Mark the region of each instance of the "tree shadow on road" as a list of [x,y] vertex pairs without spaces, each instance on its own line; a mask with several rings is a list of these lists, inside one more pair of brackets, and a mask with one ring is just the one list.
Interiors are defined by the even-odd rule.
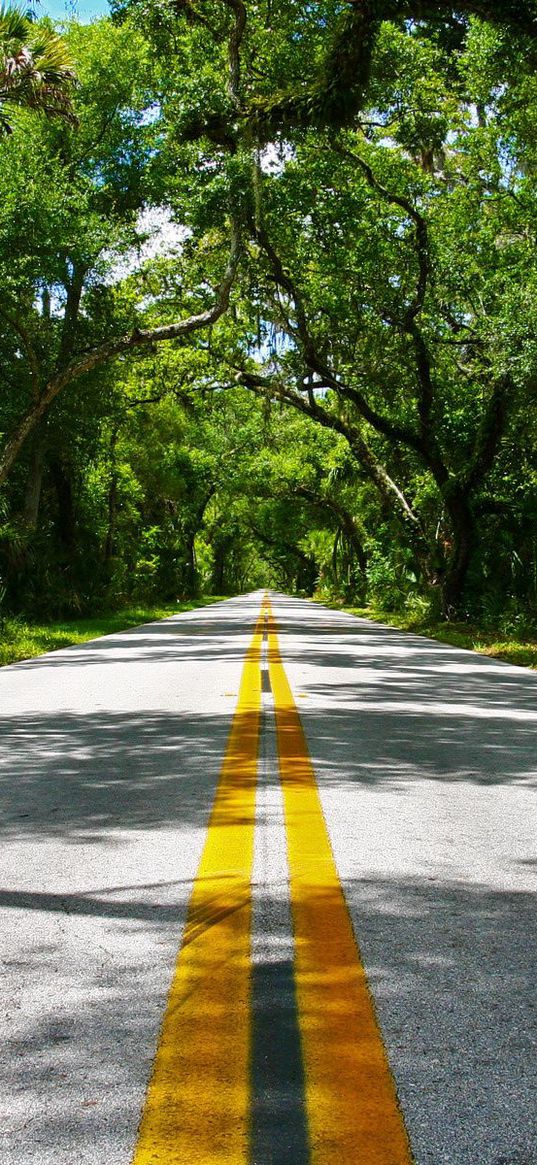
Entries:
[[[240,611],[235,617],[227,610],[221,615],[208,615],[206,607],[203,611],[203,624],[199,618],[201,612],[192,613],[198,617],[198,627],[194,618],[181,615],[91,640],[13,664],[9,665],[9,674],[37,672],[43,669],[62,669],[95,666],[106,667],[118,662],[133,665],[149,662],[183,663],[190,661],[219,660],[228,658],[243,659],[249,635],[254,631]],[[0,669],[0,676],[6,676],[8,668]]]
[[[537,674],[469,652],[344,615],[330,613],[314,607],[308,633],[304,635],[304,618],[289,599],[277,627],[283,662],[288,665],[296,696],[303,698],[300,710],[311,751],[323,779],[345,774],[345,780],[378,786],[424,779],[464,781],[483,784],[537,782]],[[300,635],[301,645],[298,651],[296,636]]]
[[0,798],[3,808],[0,833],[13,836],[63,836],[75,842],[97,841],[114,844],[113,831],[205,825],[216,786],[232,714],[232,706],[228,717],[162,713],[151,711],[131,713],[93,713],[85,715],[46,713],[26,716],[24,720],[3,718],[4,763],[0,769]]
[[[349,879],[345,890],[418,1165],[500,1165],[500,1161],[535,1165],[537,1138],[534,981],[535,951],[528,939],[535,906],[531,895],[493,892],[483,886],[429,885],[422,879]],[[156,927],[134,892],[124,916],[156,938],[146,957],[129,966],[128,952],[88,946],[83,968],[76,946],[63,943],[38,951],[47,983],[55,976],[58,996],[48,995],[37,1020],[17,1023],[4,1059],[5,1094],[15,1098],[5,1146],[27,1165],[42,1165],[50,1160],[88,1165],[104,1161],[124,1165],[130,1159],[185,911],[162,911]],[[269,963],[257,967],[254,1036],[265,1041],[253,1056],[262,1056],[261,1096],[265,1129],[275,1119],[286,1134],[273,1142],[275,1165],[296,1165],[297,1129],[304,1122],[303,1101],[297,1095],[296,1055],[281,1056],[282,1041],[297,1040],[293,993],[288,989],[293,967],[273,953]],[[214,1114],[218,1123],[220,1081],[204,1080],[204,1087],[214,1090]],[[266,896],[262,911],[267,920],[279,907]],[[360,1032],[340,1030],[339,1040],[359,1041]],[[330,1050],[336,1059],[345,1061],[346,1048],[337,1044]],[[345,983],[344,967],[332,969],[339,983]],[[326,888],[312,886],[311,893],[321,900]],[[103,897],[103,915],[110,917]]]
[[[373,871],[359,851],[359,836],[351,821],[354,869],[345,879],[346,900],[360,944],[418,1165],[537,1165],[534,895],[481,881],[463,869],[457,878]],[[20,948],[11,951],[13,993],[6,996],[13,1026],[4,1065],[6,1095],[11,1095],[11,1126],[5,1155],[28,1165],[126,1165],[132,1149],[187,906],[190,882],[181,878],[150,881],[125,876],[117,885],[95,885],[58,894],[31,885],[32,870],[21,871],[22,888],[1,892],[0,905],[21,913]],[[303,667],[294,691],[309,697],[300,708],[322,790],[366,821],[371,793],[401,795],[434,782],[472,791],[478,828],[487,847],[485,801],[494,787],[517,796],[536,777],[537,677],[467,653],[353,621],[322,631],[312,619],[311,659],[327,678],[309,676],[307,651],[297,651],[292,604],[279,629],[284,664]],[[12,841],[95,843],[99,854],[132,834],[168,830],[178,847],[183,833],[205,834],[233,710],[227,715],[156,712],[52,712],[3,719],[5,749],[0,784],[6,810],[0,829]],[[289,967],[275,964],[269,974],[258,973],[258,1006],[262,1009],[265,1040],[273,1023],[290,1026],[289,1011],[273,1012],[279,992],[269,985],[289,981]],[[160,657],[162,624],[136,647]],[[190,641],[171,634],[169,659],[177,662]],[[535,851],[515,859],[529,885]],[[34,1007],[20,1008],[24,992],[35,992]],[[282,1148],[275,1165],[297,1165]],[[124,636],[114,636],[111,654],[125,649]],[[277,908],[267,893],[264,914],[269,919]],[[207,1081],[218,1107],[219,1080]],[[53,918],[55,928],[39,927],[42,917]]]

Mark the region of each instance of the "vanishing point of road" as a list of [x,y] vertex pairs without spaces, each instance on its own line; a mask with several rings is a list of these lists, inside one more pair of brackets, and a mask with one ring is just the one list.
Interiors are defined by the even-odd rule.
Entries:
[[537,813],[537,674],[299,600],[261,591],[0,670],[0,711],[2,1031],[0,1165],[447,1165],[537,1165]]

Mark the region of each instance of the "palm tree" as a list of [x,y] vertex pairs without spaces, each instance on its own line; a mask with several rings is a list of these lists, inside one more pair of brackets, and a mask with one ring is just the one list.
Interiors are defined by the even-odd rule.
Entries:
[[59,116],[72,123],[77,124],[72,107],[72,93],[75,81],[75,74],[68,51],[62,39],[46,26],[35,23],[20,8],[0,3],[0,134],[13,132],[6,106],[10,104],[41,111],[50,116]]

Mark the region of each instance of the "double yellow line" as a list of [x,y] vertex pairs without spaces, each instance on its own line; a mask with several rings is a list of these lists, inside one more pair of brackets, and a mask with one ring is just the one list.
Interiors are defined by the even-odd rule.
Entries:
[[295,947],[295,980],[304,1071],[311,1165],[411,1165],[412,1158],[375,1012],[334,861],[301,722],[284,669],[270,604],[264,600],[243,670],[239,695],[207,835],[195,882],[132,1165],[250,1165],[251,1051],[251,886],[254,847],[255,799],[261,708],[261,651],[267,617],[269,678],[273,694],[289,862],[289,883]]

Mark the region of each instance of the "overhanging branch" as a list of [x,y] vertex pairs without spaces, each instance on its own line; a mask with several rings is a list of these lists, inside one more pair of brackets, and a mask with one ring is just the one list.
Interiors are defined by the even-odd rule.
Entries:
[[401,516],[416,538],[425,543],[425,536],[418,516],[413,510],[403,493],[377,458],[358,429],[334,414],[330,413],[316,400],[306,399],[297,392],[278,381],[255,374],[248,371],[241,370],[237,375],[236,382],[245,386],[258,395],[266,398],[268,393],[329,429],[342,435],[347,442],[354,456],[386,502],[392,507],[395,503],[397,513]]
[[6,443],[0,457],[0,485],[6,479],[27,437],[48,409],[61,390],[84,374],[106,363],[117,356],[138,348],[148,347],[167,341],[180,339],[214,324],[227,310],[231,289],[237,270],[240,257],[241,243],[237,224],[233,222],[231,245],[227,266],[212,307],[171,324],[151,329],[136,329],[128,335],[104,343],[73,360],[50,378],[37,399],[27,411]]

